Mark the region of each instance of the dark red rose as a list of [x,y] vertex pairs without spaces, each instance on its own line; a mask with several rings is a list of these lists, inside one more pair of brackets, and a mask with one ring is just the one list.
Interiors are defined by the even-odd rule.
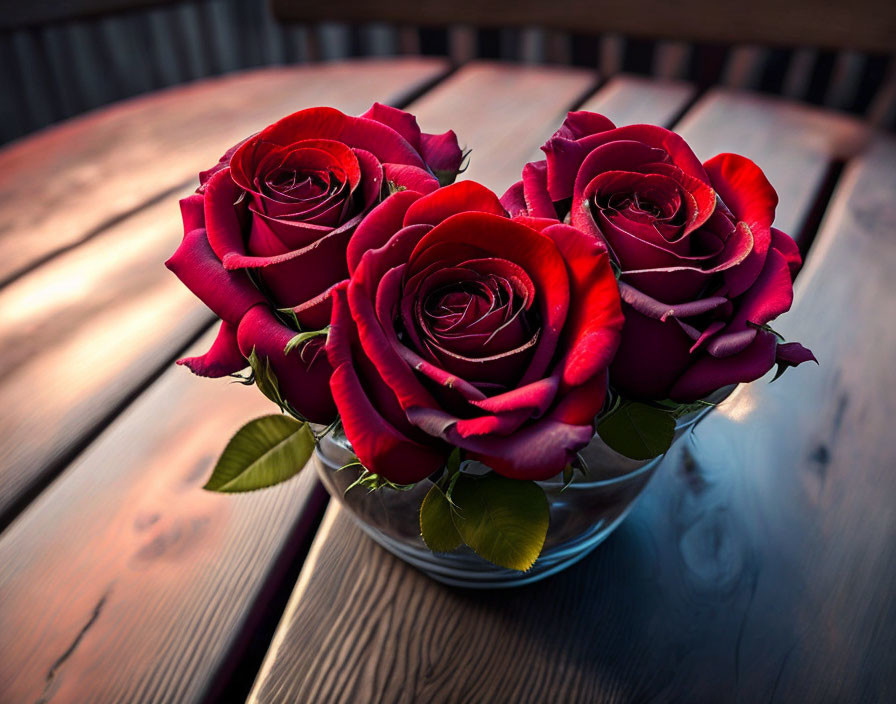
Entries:
[[422,134],[413,115],[377,103],[361,117],[351,117],[331,108],[313,108],[290,115],[230,149],[215,167],[202,173],[197,193],[181,201],[185,233],[183,243],[166,265],[223,320],[216,342],[206,355],[179,360],[200,376],[222,376],[243,369],[252,350],[270,361],[284,399],[309,420],[328,423],[336,414],[327,383],[331,369],[323,349],[324,337],[312,338],[286,356],[284,346],[298,331],[286,321],[293,320],[304,330],[315,330],[328,325],[331,309],[330,290],[348,275],[346,245],[359,222],[392,189],[409,189],[426,194],[439,188],[438,176],[453,179],[463,158],[453,132],[437,135]]
[[330,384],[347,436],[364,466],[396,483],[415,483],[440,468],[455,445],[507,477],[542,480],[558,473],[593,436],[592,421],[603,405],[607,381],[607,367],[616,349],[623,320],[615,280],[603,244],[573,228],[544,218],[509,219],[494,193],[468,180],[426,195],[411,191],[395,193],[370,213],[358,228],[348,246],[349,280],[337,286],[327,352],[334,370]]
[[606,243],[621,272],[618,280],[625,318],[622,342],[611,369],[611,383],[629,398],[695,400],[733,383],[753,381],[777,363],[792,366],[815,357],[798,343],[783,344],[764,326],[792,306],[792,279],[802,261],[793,239],[772,227],[778,197],[760,169],[745,157],[723,153],[702,165],[681,137],[658,126],[638,125],[616,128],[606,117],[586,112],[573,112],[543,148],[547,160],[526,164],[522,178],[501,199],[510,214],[560,218]]

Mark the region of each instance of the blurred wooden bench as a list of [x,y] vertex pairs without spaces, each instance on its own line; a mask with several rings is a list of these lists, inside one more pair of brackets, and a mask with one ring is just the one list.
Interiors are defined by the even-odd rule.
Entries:
[[605,80],[621,72],[687,81],[702,89],[713,85],[762,91],[861,115],[873,123],[896,129],[896,22],[892,3],[882,0],[799,2],[663,2],[614,0],[596,5],[567,0],[547,4],[533,0],[521,2],[375,3],[341,0],[331,3],[278,0],[271,5],[285,22],[276,22],[265,0],[41,0],[11,4],[0,17],[0,59],[6,68],[0,75],[0,144],[57,121],[116,100],[203,78],[261,66],[344,59],[350,57],[430,54],[448,57],[457,64],[476,58],[543,64],[556,63],[598,70]]

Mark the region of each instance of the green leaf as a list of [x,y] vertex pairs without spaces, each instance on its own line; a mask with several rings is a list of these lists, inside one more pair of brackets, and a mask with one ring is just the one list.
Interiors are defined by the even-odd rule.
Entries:
[[451,513],[451,506],[442,491],[437,485],[433,485],[422,501],[419,515],[421,535],[428,548],[434,552],[450,552],[461,546],[463,542],[452,520]]
[[297,330],[301,327],[294,309],[295,308],[287,307],[285,308],[280,308],[276,309],[278,313],[287,318],[288,322],[292,324]]
[[779,333],[772,328],[769,324],[760,325],[748,320],[745,321],[747,325],[754,328],[758,330],[767,332],[775,336],[780,343],[785,343],[786,339]]
[[527,571],[541,554],[548,528],[550,515],[548,501],[541,487],[532,481],[514,480],[492,472],[480,477],[462,474],[454,488],[452,498],[456,506],[451,515],[461,539],[481,557],[495,564],[511,569]]
[[675,417],[666,410],[642,403],[624,400],[615,410],[602,418],[597,425],[597,433],[610,448],[627,457],[636,460],[649,460],[661,455],[669,449],[674,438],[675,426]]
[[272,486],[291,478],[304,467],[314,450],[314,437],[308,424],[299,422],[285,415],[269,415],[251,421],[240,429],[231,439],[225,448],[204,488],[210,491],[229,493],[250,491]]
[[467,149],[462,152],[461,163],[457,170],[451,170],[433,169],[432,171],[439,182],[440,188],[452,184],[456,181],[457,176],[463,173],[468,169],[469,163],[469,157],[472,150]]
[[561,492],[569,487],[572,483],[575,477],[575,470],[571,464],[567,464],[563,471],[562,477],[563,485],[561,489]]
[[610,261],[611,268],[617,281],[621,278],[622,270],[620,266],[614,259],[610,258],[609,263]]
[[286,407],[281,395],[280,395],[278,382],[270,364],[270,359],[266,356],[263,362],[257,355],[253,346],[248,359],[252,371],[256,386],[265,396],[278,405],[282,410]]
[[455,473],[459,471],[461,461],[460,452],[460,448],[455,447],[449,455],[448,459],[446,461],[446,466],[447,476],[452,477]]
[[284,354],[287,355],[302,345],[306,341],[315,337],[328,334],[330,327],[326,326],[325,328],[318,330],[300,332],[288,341],[284,349]]
[[344,496],[352,489],[356,487],[362,487],[367,489],[369,494],[370,493],[383,489],[389,489],[397,491],[408,491],[414,488],[414,484],[403,485],[394,483],[383,477],[366,469],[360,461],[354,461],[342,466],[340,469],[359,467],[361,470],[357,479],[344,490]]
[[442,170],[434,169],[433,173],[439,182],[440,186],[442,187],[453,184],[460,172],[452,170]]
[[777,365],[776,373],[769,383],[771,383],[775,381],[782,376],[786,370],[792,366],[792,365],[783,362],[779,362]]
[[718,404],[703,400],[686,403],[677,402],[670,399],[652,402],[651,405],[658,407],[667,412],[677,419],[694,412],[703,410],[714,407]]

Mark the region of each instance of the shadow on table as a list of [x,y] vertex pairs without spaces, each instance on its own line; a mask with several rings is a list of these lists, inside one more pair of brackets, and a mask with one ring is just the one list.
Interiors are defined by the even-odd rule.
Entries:
[[[770,604],[756,608],[761,564],[749,518],[741,513],[751,502],[727,467],[702,468],[694,459],[691,444],[677,457],[665,463],[631,515],[606,541],[580,563],[544,581],[518,589],[497,591],[452,590],[463,611],[487,611],[490,644],[476,640],[482,656],[498,660],[518,677],[535,662],[551,662],[551,671],[543,673],[560,692],[566,680],[576,681],[575,696],[592,691],[596,697],[615,690],[623,701],[676,697],[687,691],[689,701],[724,701],[745,694],[771,700],[780,684],[800,628],[791,609]],[[461,625],[471,638],[485,635],[485,626]],[[798,589],[797,583],[775,575],[776,588]],[[778,604],[785,604],[797,594],[782,594]]]

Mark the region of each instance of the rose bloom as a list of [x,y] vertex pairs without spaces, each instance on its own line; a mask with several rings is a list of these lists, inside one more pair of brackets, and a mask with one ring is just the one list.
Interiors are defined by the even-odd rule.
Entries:
[[589,112],[570,112],[564,124],[542,148],[547,160],[526,164],[521,179],[501,199],[510,214],[560,218],[605,243],[621,272],[618,280],[625,318],[621,345],[611,368],[611,384],[629,398],[694,401],[730,384],[752,381],[765,374],[776,362],[790,367],[815,357],[798,343],[781,344],[766,325],[792,306],[792,278],[802,263],[795,241],[772,226],[778,197],[761,170],[750,160],[734,154],[722,154],[702,164],[681,137],[659,126],[637,125],[616,128],[608,118]]
[[439,188],[438,176],[452,181],[463,158],[453,131],[440,135],[422,134],[413,115],[377,103],[361,117],[351,117],[331,108],[312,108],[292,114],[230,149],[215,167],[202,173],[197,193],[180,201],[185,233],[181,246],[166,264],[223,322],[212,348],[202,356],[178,360],[198,375],[216,377],[242,370],[251,351],[270,362],[284,400],[310,421],[328,422],[336,416],[328,382],[331,369],[323,349],[325,337],[313,337],[287,356],[283,348],[298,331],[283,321],[294,320],[305,330],[315,330],[328,325],[331,308],[330,290],[348,275],[345,247],[358,224],[391,188],[408,188],[425,194]]
[[616,283],[604,246],[597,240],[555,220],[531,218],[510,219],[496,196],[484,187],[467,180],[426,195],[409,190],[392,195],[367,216],[348,245],[349,280],[336,286],[327,352],[334,370],[330,385],[349,441],[365,468],[399,484],[417,482],[441,467],[455,445],[504,476],[521,479],[545,479],[558,473],[593,436],[592,422],[604,403],[608,365],[616,349],[623,321]]

